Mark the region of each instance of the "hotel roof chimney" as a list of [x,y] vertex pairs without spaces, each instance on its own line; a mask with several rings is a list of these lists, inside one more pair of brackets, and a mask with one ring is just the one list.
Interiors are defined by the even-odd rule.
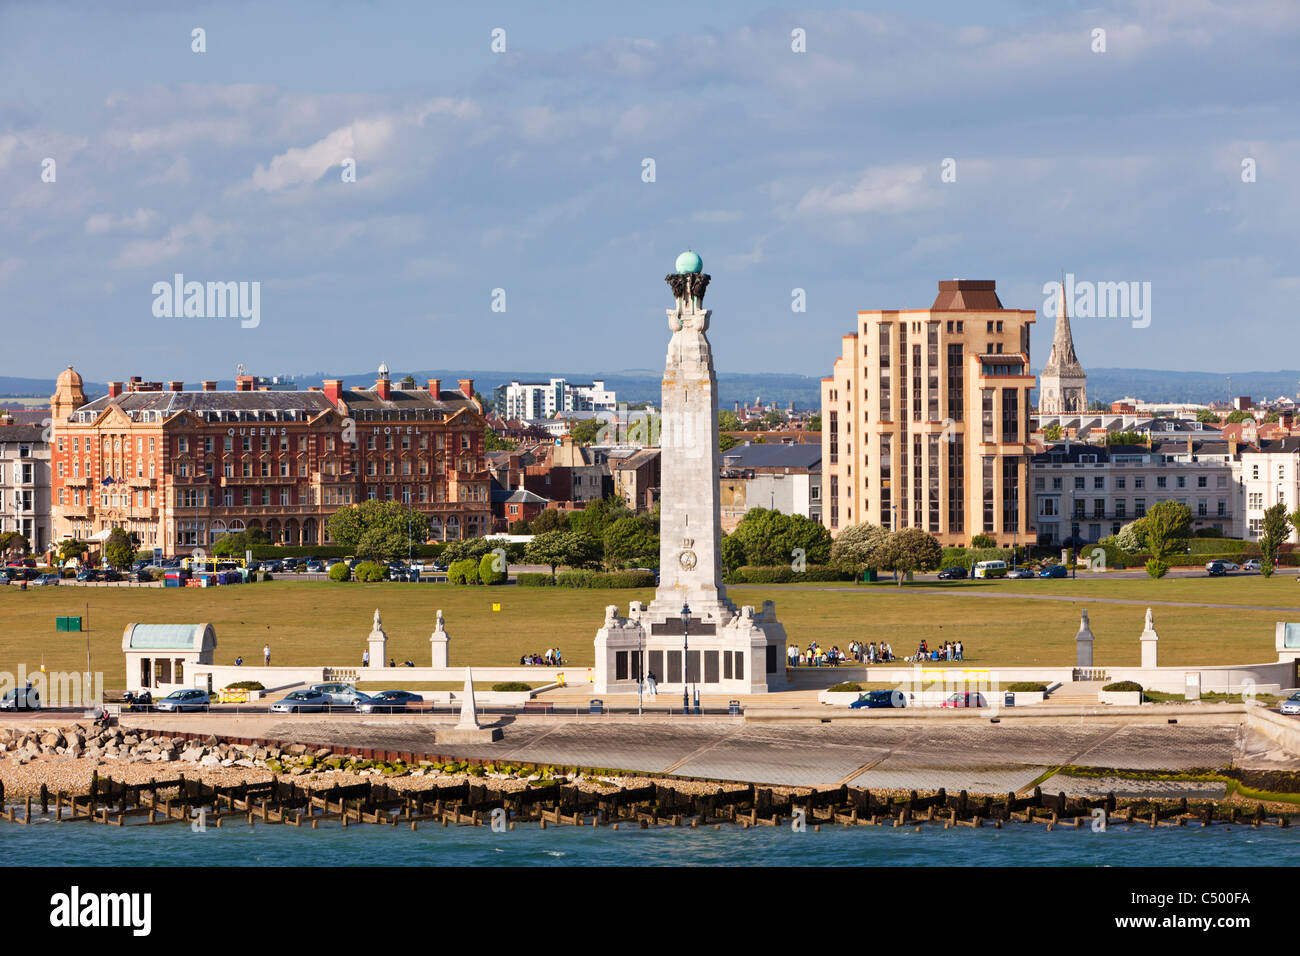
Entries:
[[184,385],[183,381],[170,380],[172,381],[168,381],[168,391],[175,392],[179,392],[183,391]]
[[241,375],[236,377],[236,391],[241,392],[250,392],[254,390],[255,376]]
[[432,379],[428,379],[428,390],[431,396],[436,400],[440,397],[441,387],[441,383],[440,379],[434,378]]
[[213,380],[204,380],[201,384],[202,390],[205,392],[213,392],[217,390],[217,381]]
[[111,398],[115,398],[122,394],[123,390],[123,383],[120,381],[111,381],[107,383],[108,387],[108,396]]
[[461,392],[468,398],[472,399],[474,390],[474,381],[471,377],[470,379],[458,379],[458,385]]
[[337,405],[340,401],[343,388],[343,379],[325,379],[323,382],[323,390],[326,397],[332,404]]

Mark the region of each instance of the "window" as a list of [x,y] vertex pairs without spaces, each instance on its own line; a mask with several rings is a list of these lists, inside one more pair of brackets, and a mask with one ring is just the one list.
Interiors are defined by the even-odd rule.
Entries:
[[1141,518],[1145,516],[1146,512],[1145,498],[1136,498],[1134,504],[1134,518]]
[[1134,476],[1134,490],[1143,490],[1145,487],[1145,476]]
[[1105,478],[1102,476],[1095,476],[1093,484],[1094,490],[1104,490],[1105,486]]
[[1114,516],[1117,518],[1122,518],[1126,517],[1127,509],[1127,503],[1125,499],[1120,499],[1115,502]]
[[1114,486],[1116,490],[1125,490],[1126,486],[1126,478],[1123,476],[1116,476],[1114,479]]
[[1199,475],[1197,478],[1197,488],[1208,488],[1208,476],[1203,475]]
[[1252,510],[1261,510],[1263,507],[1263,492],[1250,492],[1248,495],[1248,507]]
[[1085,487],[1085,478],[1082,476],[1075,476],[1074,481],[1074,488],[1077,490],[1083,490]]

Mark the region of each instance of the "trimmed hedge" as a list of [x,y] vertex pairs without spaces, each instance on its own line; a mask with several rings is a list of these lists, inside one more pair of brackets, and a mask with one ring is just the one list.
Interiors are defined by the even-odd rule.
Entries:
[[500,571],[495,568],[499,556],[490,552],[483,555],[479,562],[478,575],[481,583],[487,585],[497,585],[504,584],[508,577],[508,569],[504,566]]
[[637,571],[621,571],[605,572],[581,570],[570,570],[559,573],[557,581],[558,585],[574,588],[651,588],[655,586],[655,577],[653,572]]
[[265,687],[261,681],[249,680],[251,681],[241,681],[226,685],[226,689],[265,690]]
[[387,566],[371,561],[363,561],[358,564],[354,570],[354,575],[357,580],[366,583],[375,583],[384,581],[388,579],[388,570]]
[[346,562],[340,561],[329,567],[328,576],[330,580],[338,582],[345,582],[351,579],[351,570],[349,566]]
[[1010,692],[1019,692],[1024,693],[1039,692],[1046,693],[1046,684],[1033,682],[1015,682],[1006,686],[1004,690]]
[[516,582],[519,586],[526,587],[544,587],[553,586],[557,583],[551,574],[545,573],[541,573],[526,572],[516,574]]
[[531,685],[521,682],[504,682],[493,684],[491,688],[492,692],[520,692],[531,691]]
[[[254,560],[282,559],[288,557],[314,557],[322,559],[354,557],[354,550],[338,545],[314,545],[294,546],[263,544],[251,546]],[[414,557],[425,558],[437,558],[446,546],[447,542],[434,542],[413,544],[412,553]]]
[[827,565],[812,565],[801,571],[796,571],[788,565],[764,566],[750,566],[746,565],[729,572],[726,577],[727,583],[738,584],[766,584],[800,582],[823,582],[850,581],[855,579],[854,571]]
[[852,692],[861,692],[862,689],[860,683],[850,682],[842,682],[829,687],[828,691],[833,693]]
[[1118,681],[1106,685],[1101,689],[1105,692],[1141,692],[1145,689],[1139,683],[1131,681]]
[[468,558],[450,563],[448,570],[448,579],[451,584],[471,585],[480,583],[479,570],[479,562]]

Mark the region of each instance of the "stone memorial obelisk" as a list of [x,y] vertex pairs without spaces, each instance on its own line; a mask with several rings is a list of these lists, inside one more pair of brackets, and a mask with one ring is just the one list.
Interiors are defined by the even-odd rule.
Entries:
[[642,671],[654,674],[659,691],[671,693],[693,688],[702,693],[761,693],[785,686],[785,630],[775,616],[774,602],[766,601],[758,613],[750,605],[739,610],[728,598],[722,581],[717,379],[707,334],[712,313],[702,305],[711,277],[702,272],[702,259],[690,250],[677,257],[675,272],[666,278],[676,304],[667,313],[670,338],[662,386],[660,529],[660,582],[649,607],[634,601],[625,619],[611,606],[597,637],[593,680],[596,692],[635,692]]

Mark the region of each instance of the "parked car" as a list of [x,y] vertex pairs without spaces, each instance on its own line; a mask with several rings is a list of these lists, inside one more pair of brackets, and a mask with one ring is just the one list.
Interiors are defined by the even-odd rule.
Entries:
[[1300,715],[1300,691],[1293,694],[1282,703],[1280,709],[1282,714],[1291,715]]
[[304,570],[308,572],[324,573],[327,569],[322,561],[313,560],[306,563]]
[[1008,572],[1007,577],[1010,579],[1031,579],[1035,576],[1032,570],[1026,567],[1017,567]]
[[938,574],[938,579],[943,580],[952,580],[965,579],[967,575],[965,567],[954,565],[940,570]]
[[39,692],[35,687],[10,689],[0,700],[0,711],[39,710],[41,706]]
[[8,570],[0,571],[0,586],[8,585],[13,579]]
[[1261,571],[1261,564],[1259,560],[1251,558],[1242,563],[1242,570],[1255,571]]
[[101,572],[101,576],[104,581],[117,582],[124,580],[123,574],[119,571],[112,568],[108,568]]
[[1234,562],[1227,560],[1222,560],[1221,562],[1227,571],[1237,571],[1242,570],[1240,566]]
[[1211,561],[1206,564],[1206,571],[1209,576],[1226,576],[1228,570],[1223,563],[1218,561]]
[[269,708],[271,712],[280,713],[320,712],[328,709],[331,702],[330,698],[315,688],[307,690],[290,692],[282,699],[272,704]]
[[60,583],[59,575],[55,573],[45,573],[40,575],[32,582],[33,586],[54,586]]
[[982,693],[974,692],[959,692],[951,695],[941,703],[941,708],[977,708],[986,707],[987,703]]
[[877,690],[864,693],[855,701],[849,705],[851,709],[876,708],[906,708],[906,698],[902,691],[896,690]]
[[1068,577],[1068,570],[1064,565],[1056,564],[1044,568],[1039,573],[1039,578],[1063,578]]
[[206,692],[196,689],[181,689],[173,692],[155,703],[156,709],[163,712],[208,711],[210,706],[210,698]]
[[353,685],[342,682],[333,682],[312,685],[311,690],[321,693],[328,699],[329,705],[353,707],[358,700],[368,699],[369,695],[359,691]]
[[77,582],[95,582],[101,579],[98,572],[93,569],[86,568],[77,573],[76,578]]
[[410,705],[423,702],[422,696],[410,692],[398,690],[389,690],[380,692],[356,703],[356,709],[362,713],[386,713],[405,712]]

